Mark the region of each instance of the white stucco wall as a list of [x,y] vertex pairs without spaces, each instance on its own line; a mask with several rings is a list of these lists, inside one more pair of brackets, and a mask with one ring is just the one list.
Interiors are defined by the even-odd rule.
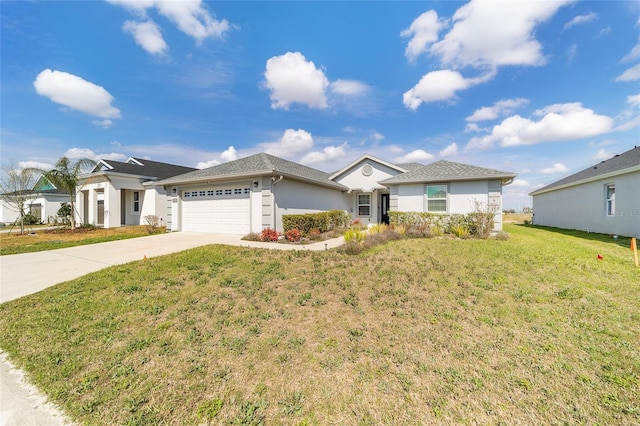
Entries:
[[471,181],[469,182],[452,182],[449,186],[449,213],[454,214],[467,214],[474,211],[476,201],[486,207],[488,200],[488,181]]
[[58,210],[61,208],[62,203],[69,202],[69,196],[65,194],[40,194],[30,201],[27,205],[25,210],[29,211],[29,204],[41,204],[41,215],[40,220],[44,223],[48,222],[49,217],[57,217]]
[[348,198],[343,195],[342,191],[318,186],[291,180],[285,178],[275,185],[276,223],[276,229],[282,232],[282,216],[288,214],[299,214],[314,213],[332,210],[349,210]]
[[[488,207],[491,195],[491,203],[495,204],[496,213],[494,230],[498,231],[502,229],[501,210],[502,205],[501,196],[501,185],[499,181],[478,180],[474,181],[436,183],[432,185],[447,185],[447,214],[467,214],[473,212],[476,208],[476,201],[483,210]],[[391,187],[391,202],[392,210],[407,212],[427,212],[426,186],[432,184],[420,183],[415,184],[398,185]]]
[[4,223],[8,225],[15,222],[19,218],[19,213],[14,206],[3,203],[5,202],[0,202],[0,222]]
[[[364,159],[335,178],[334,181],[354,190],[369,190],[377,188],[380,189],[387,189],[382,185],[378,184],[378,182],[402,173],[397,170],[379,163],[370,159]],[[367,176],[363,174],[363,170],[368,164],[371,168],[371,174]]]
[[[569,229],[586,230],[599,233],[614,234],[631,237],[640,237],[640,172],[635,172],[590,182],[533,196],[534,224]],[[607,216],[606,211],[606,184],[615,183],[616,201],[616,216]]]

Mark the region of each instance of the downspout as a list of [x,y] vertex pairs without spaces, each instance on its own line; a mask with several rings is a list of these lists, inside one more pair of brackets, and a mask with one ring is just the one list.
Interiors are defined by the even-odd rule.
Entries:
[[271,177],[272,183],[273,206],[273,229],[277,231],[277,209],[276,196],[275,185],[282,181],[284,177],[285,176],[281,175],[276,179],[275,175]]

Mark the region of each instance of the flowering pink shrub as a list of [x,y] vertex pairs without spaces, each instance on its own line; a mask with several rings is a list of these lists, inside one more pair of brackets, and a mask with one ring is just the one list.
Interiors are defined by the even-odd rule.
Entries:
[[269,228],[265,228],[261,233],[260,237],[261,241],[265,242],[278,241],[279,233],[275,230]]
[[298,229],[291,229],[285,233],[285,237],[288,241],[293,242],[298,242],[301,238],[302,234],[301,233]]

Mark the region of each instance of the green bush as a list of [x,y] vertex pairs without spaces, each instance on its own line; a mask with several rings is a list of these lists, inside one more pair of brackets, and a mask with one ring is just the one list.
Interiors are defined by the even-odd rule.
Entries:
[[494,213],[477,210],[468,214],[439,214],[424,212],[389,212],[390,220],[391,225],[396,229],[404,229],[408,236],[416,237],[425,236],[439,236],[444,233],[451,234],[464,238],[471,236],[477,238],[487,238],[493,230],[495,224],[494,219]]
[[306,214],[298,214],[284,215],[282,219],[283,225],[283,230],[286,232],[293,229],[299,229],[304,235],[308,235],[310,231],[316,229],[321,232],[326,232],[339,227],[348,227],[351,218],[347,212],[340,210],[333,210],[325,212]]

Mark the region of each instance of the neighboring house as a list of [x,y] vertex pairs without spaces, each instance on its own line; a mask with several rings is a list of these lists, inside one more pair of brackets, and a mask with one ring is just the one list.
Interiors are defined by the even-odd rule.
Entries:
[[[25,213],[29,213],[33,215],[43,223],[47,223],[56,220],[58,211],[63,203],[68,202],[69,198],[68,194],[60,191],[43,176],[41,176],[32,189],[28,191],[28,200],[25,206]],[[21,216],[14,206],[7,205],[6,202],[0,202],[0,222],[8,224],[13,223]]]
[[124,162],[109,160],[101,160],[91,172],[82,177],[76,198],[76,213],[79,223],[90,224],[107,228],[128,225],[138,225],[145,224],[144,216],[155,215],[159,217],[164,225],[167,220],[167,195],[163,187],[148,184],[160,179],[164,179],[196,170],[197,169],[133,157]]
[[480,203],[486,208],[490,205],[496,210],[496,230],[501,230],[502,186],[509,184],[517,174],[444,161],[439,161],[429,165],[416,164],[394,164],[366,155],[334,173],[328,173],[264,153],[260,153],[230,162],[151,183],[166,187],[170,197],[167,227],[171,230],[240,234],[259,232],[266,228],[282,230],[282,215],[320,212],[337,209],[348,211],[353,219],[357,218],[367,224],[388,222],[388,211],[402,211],[431,212],[444,214],[469,213]]
[[69,203],[69,195],[63,191],[61,191],[57,188],[43,176],[36,182],[32,191],[33,196],[27,206],[28,212],[38,218],[42,223],[57,222],[57,214],[63,203]]
[[633,237],[640,237],[640,147],[635,147],[628,151],[557,181],[530,193],[533,199],[534,224],[562,228]]

